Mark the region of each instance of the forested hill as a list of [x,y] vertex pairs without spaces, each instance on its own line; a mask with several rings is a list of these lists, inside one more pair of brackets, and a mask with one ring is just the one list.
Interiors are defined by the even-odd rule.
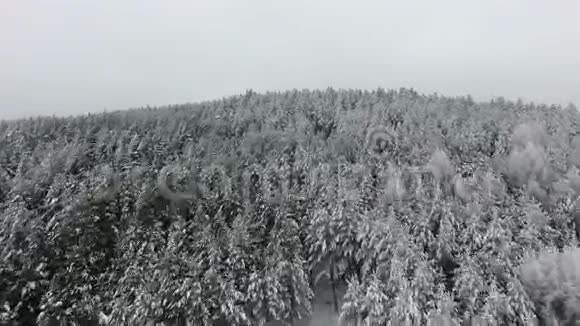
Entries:
[[502,100],[476,103],[468,97],[454,98],[421,94],[408,90],[324,90],[258,94],[253,92],[210,102],[64,118],[36,118],[0,123],[0,319],[24,325],[59,320],[139,326],[147,321],[188,322],[201,326],[219,320],[229,325],[257,325],[270,320],[296,321],[310,313],[317,281],[332,285],[342,318],[372,325],[400,324],[407,320],[425,326],[427,319],[442,319],[450,325],[480,318],[508,325],[527,325],[528,318],[571,320],[580,316],[580,255],[571,248],[576,246],[574,202],[580,189],[580,136],[580,113],[572,106],[565,108]]

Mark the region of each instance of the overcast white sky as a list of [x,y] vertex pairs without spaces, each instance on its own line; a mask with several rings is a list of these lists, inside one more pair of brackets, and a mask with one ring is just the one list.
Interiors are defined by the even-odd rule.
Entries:
[[580,1],[576,0],[376,0],[282,0],[170,0],[0,0],[0,119],[49,114],[65,115],[142,106],[193,102],[241,93],[250,88],[257,91],[311,88],[389,88],[412,87],[420,92],[453,95],[471,94],[477,99],[502,96],[564,105],[571,101],[580,106]]

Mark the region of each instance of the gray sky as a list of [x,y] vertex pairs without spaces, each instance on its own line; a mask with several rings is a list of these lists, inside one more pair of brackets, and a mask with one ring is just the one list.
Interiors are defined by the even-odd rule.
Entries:
[[580,106],[580,1],[574,0],[381,0],[287,0],[190,0],[186,1],[134,0],[0,0],[0,119],[45,114],[65,115],[142,106],[193,102],[241,93],[250,88],[257,91],[311,88],[389,88],[412,87],[421,92],[449,95],[471,94],[477,99],[501,96],[564,105],[571,101]]

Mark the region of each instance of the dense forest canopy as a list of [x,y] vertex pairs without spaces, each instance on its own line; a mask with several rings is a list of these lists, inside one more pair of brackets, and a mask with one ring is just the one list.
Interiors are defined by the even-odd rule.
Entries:
[[425,325],[428,319],[451,325],[482,320],[507,325],[525,325],[534,318],[548,324],[555,320],[572,326],[580,316],[580,255],[576,250],[575,200],[580,189],[580,114],[572,104],[565,108],[497,99],[476,104],[471,98],[419,94],[412,89],[363,91],[326,89],[257,94],[253,92],[209,102],[61,118],[35,118],[0,122],[0,319],[24,324],[68,322],[139,325],[149,321],[209,325],[220,321],[229,325],[258,325],[275,320],[291,324],[309,314],[317,282],[329,281],[341,303],[337,308],[342,319],[363,325],[412,324]]

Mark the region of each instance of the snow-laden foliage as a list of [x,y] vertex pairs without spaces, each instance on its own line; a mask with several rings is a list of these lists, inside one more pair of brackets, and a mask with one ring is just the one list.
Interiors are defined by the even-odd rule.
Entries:
[[580,147],[577,109],[498,100],[476,104],[470,97],[454,98],[420,94],[410,89],[365,91],[328,89],[259,94],[252,92],[212,102],[64,118],[38,118],[0,123],[0,321],[24,325],[74,322],[79,324],[142,325],[153,323],[207,325],[263,325],[275,320],[291,326],[312,313],[315,290],[328,283],[329,301],[343,322],[361,325],[448,325],[473,324],[528,325],[533,321],[574,324],[579,317],[578,252],[572,248],[580,235],[580,210],[575,206],[580,189]]

